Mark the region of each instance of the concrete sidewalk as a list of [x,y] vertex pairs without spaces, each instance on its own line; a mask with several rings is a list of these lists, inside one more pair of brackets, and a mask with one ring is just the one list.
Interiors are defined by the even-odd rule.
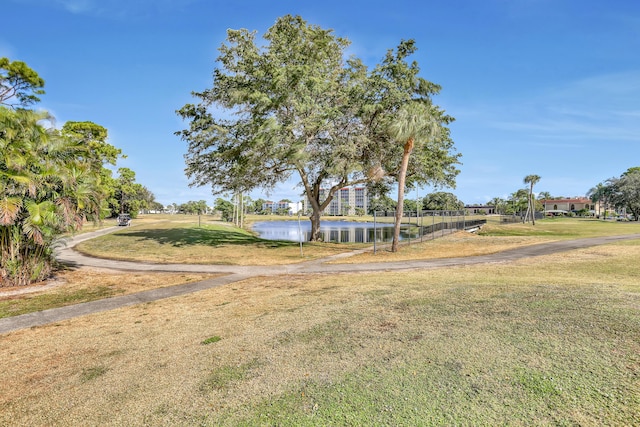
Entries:
[[396,271],[440,268],[452,266],[507,262],[525,258],[556,253],[627,240],[640,239],[640,234],[601,237],[562,241],[527,246],[487,255],[468,257],[358,264],[330,264],[326,262],[343,255],[296,264],[272,266],[244,266],[140,263],[101,259],[85,256],[73,250],[75,244],[116,230],[117,226],[95,232],[83,234],[69,241],[66,247],[58,250],[56,256],[59,261],[72,266],[86,266],[131,271],[225,273],[223,276],[184,285],[178,285],[84,303],[6,318],[0,320],[0,334],[31,327],[38,326],[85,315],[191,293],[255,277],[294,274],[331,274],[385,271]]

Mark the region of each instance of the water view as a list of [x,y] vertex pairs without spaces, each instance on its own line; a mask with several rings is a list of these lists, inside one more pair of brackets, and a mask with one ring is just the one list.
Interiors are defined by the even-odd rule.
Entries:
[[[376,242],[391,242],[393,237],[393,224],[383,224],[370,222],[332,221],[321,221],[320,231],[324,241],[329,242],[361,243],[374,242],[374,235]],[[311,223],[308,219],[299,222],[297,221],[272,221],[258,222],[253,225],[253,229],[261,238],[270,240],[305,241],[309,240],[311,229]],[[401,228],[400,240],[418,238],[418,227],[406,225]]]

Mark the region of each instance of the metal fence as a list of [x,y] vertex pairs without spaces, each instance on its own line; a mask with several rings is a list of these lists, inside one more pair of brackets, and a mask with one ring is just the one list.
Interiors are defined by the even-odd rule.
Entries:
[[[486,219],[471,218],[466,215],[466,211],[462,210],[426,210],[422,211],[404,212],[402,222],[403,226],[410,226],[415,230],[408,234],[408,240],[410,241],[412,235],[415,240],[433,239],[449,233],[453,231],[478,229],[483,225],[487,223]],[[395,217],[395,211],[378,211],[374,213],[374,223],[378,218]]]

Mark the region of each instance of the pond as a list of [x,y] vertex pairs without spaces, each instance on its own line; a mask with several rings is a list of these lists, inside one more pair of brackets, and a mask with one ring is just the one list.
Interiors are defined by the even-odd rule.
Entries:
[[[324,242],[374,243],[374,233],[376,234],[376,242],[391,242],[393,238],[393,224],[381,223],[374,224],[373,222],[329,221],[321,221],[320,231]],[[312,223],[308,220],[304,220],[299,223],[295,221],[272,221],[256,222],[252,228],[263,239],[273,240],[300,241],[300,233],[302,233],[302,241],[309,241]],[[418,226],[403,225],[401,229],[400,240],[413,239],[418,238]]]

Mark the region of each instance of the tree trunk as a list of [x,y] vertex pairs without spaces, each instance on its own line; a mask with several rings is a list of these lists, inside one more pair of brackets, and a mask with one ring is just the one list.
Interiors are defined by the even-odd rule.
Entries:
[[319,241],[321,236],[320,235],[320,221],[321,211],[319,210],[313,209],[310,216],[311,226],[311,232],[310,236],[309,241]]
[[307,199],[309,202],[311,209],[311,213],[309,217],[311,224],[311,230],[309,238],[309,241],[316,241],[320,240],[320,219],[322,211],[322,207],[319,201],[319,184],[312,187],[305,183],[305,187],[307,190]]
[[403,156],[398,178],[398,197],[395,220],[394,232],[391,251],[397,253],[399,242],[401,221],[403,213],[404,195],[405,186],[407,169],[408,169],[409,158],[413,148],[414,142],[414,138],[409,138],[405,144]]
[[532,225],[536,226],[535,225],[535,203],[533,198],[533,194],[532,191],[530,195],[531,213]]
[[529,197],[529,203],[531,215],[532,225],[536,226],[535,225],[535,206],[533,198],[533,181],[532,181],[530,186]]

